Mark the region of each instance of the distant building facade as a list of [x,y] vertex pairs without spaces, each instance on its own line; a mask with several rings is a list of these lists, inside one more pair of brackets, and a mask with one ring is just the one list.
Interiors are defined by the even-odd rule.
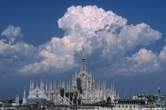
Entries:
[[29,92],[27,99],[43,99],[54,102],[56,104],[70,104],[74,103],[74,98],[75,98],[74,94],[77,94],[77,99],[80,99],[80,103],[85,104],[92,104],[106,100],[109,98],[113,101],[120,98],[119,97],[116,90],[114,85],[110,88],[106,88],[106,83],[102,83],[98,84],[96,83],[94,78],[91,73],[88,72],[86,68],[86,59],[84,54],[82,52],[81,58],[81,62],[80,71],[77,73],[75,75],[72,79],[72,81],[66,83],[62,81],[63,82],[57,82],[59,83],[53,82],[49,83],[41,81],[40,84],[32,81],[30,81],[30,85]]
[[[28,95],[26,98],[26,91],[24,90],[22,101],[23,106],[24,105],[29,104],[33,104],[33,101],[40,100],[45,100],[54,103],[54,105],[68,105],[66,106],[75,105],[94,106],[95,110],[165,110],[166,108],[166,96],[164,96],[160,95],[160,89],[158,90],[158,94],[156,95],[137,95],[132,97],[134,98],[130,99],[122,99],[120,98],[118,93],[117,92],[114,84],[111,85],[111,88],[107,88],[105,83],[96,83],[96,82],[93,75],[87,71],[86,64],[86,59],[84,54],[82,54],[81,59],[81,63],[79,72],[74,75],[71,81],[65,82],[64,81],[56,82],[50,81],[52,82],[42,81],[41,81],[37,83],[33,81],[30,81],[29,92],[28,90]],[[16,98],[16,105],[18,105],[19,99],[18,95]]]

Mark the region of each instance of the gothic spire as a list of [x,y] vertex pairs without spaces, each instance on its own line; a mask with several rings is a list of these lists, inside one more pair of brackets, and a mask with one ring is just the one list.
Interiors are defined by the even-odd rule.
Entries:
[[86,61],[84,48],[82,46],[81,55],[81,64],[80,71],[85,71],[86,69],[86,64],[85,66]]
[[34,83],[31,79],[30,82],[30,90],[34,89]]
[[40,89],[42,89],[43,91],[44,87],[44,83],[41,79],[40,84]]
[[24,90],[23,97],[26,98],[26,91],[24,87]]
[[23,99],[23,104],[26,104],[27,103],[26,96],[26,91],[24,87]]

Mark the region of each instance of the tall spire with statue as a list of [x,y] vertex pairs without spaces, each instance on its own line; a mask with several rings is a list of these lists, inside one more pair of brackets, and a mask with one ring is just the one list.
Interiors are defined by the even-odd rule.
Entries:
[[82,46],[81,57],[81,62],[80,71],[86,71],[86,63],[85,52],[84,54],[85,51],[83,47]]
[[23,102],[21,103],[26,104],[27,103],[26,92],[24,87],[23,99]]
[[82,48],[80,62],[81,60],[80,65],[80,69],[79,73],[75,76],[74,82],[73,86],[74,85],[77,90],[81,93],[88,92],[86,91],[91,91],[93,89],[93,85],[94,81],[93,83],[93,78],[91,74],[90,75],[86,69],[86,63],[85,52],[84,48]]

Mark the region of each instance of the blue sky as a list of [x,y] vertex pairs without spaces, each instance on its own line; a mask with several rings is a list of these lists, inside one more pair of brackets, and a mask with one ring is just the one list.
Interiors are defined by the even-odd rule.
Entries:
[[25,34],[25,41],[32,43],[36,45],[43,43],[47,40],[49,40],[52,36],[56,35],[63,34],[62,30],[58,28],[57,24],[57,20],[64,15],[64,14],[68,7],[72,6],[73,5],[96,5],[103,8],[107,10],[111,10],[120,15],[127,18],[129,23],[134,23],[145,22],[150,25],[156,29],[161,31],[164,35],[165,22],[166,16],[164,12],[165,8],[165,1],[163,0],[145,0],[147,1],[141,0],[137,1],[129,0],[121,1],[123,0],[105,0],[104,2],[101,0],[69,0],[61,0],[61,2],[57,0],[56,1],[52,0],[48,2],[43,0],[29,1],[24,1],[18,0],[14,1],[6,0],[2,0],[0,5],[1,9],[0,11],[1,15],[1,25],[0,29],[3,30],[7,25],[12,24],[18,25],[22,27]]
[[[76,6],[80,5],[84,7],[88,5],[94,5],[98,8],[103,8],[105,12],[110,11],[123,18],[127,19],[127,23],[122,24],[117,28],[121,28],[125,27],[122,34],[128,35],[132,34],[137,30],[132,31],[133,28],[129,26],[134,24],[134,28],[144,27],[149,29],[148,26],[152,29],[147,35],[146,31],[142,30],[136,41],[132,42],[133,45],[121,44],[124,51],[114,48],[114,44],[110,41],[107,46],[103,46],[99,48],[87,46],[87,56],[90,62],[88,65],[89,69],[99,80],[102,75],[102,79],[107,79],[108,83],[113,80],[117,83],[117,87],[122,95],[129,93],[135,94],[138,91],[142,91],[153,92],[159,85],[164,93],[166,90],[164,83],[165,71],[164,69],[166,64],[163,62],[166,60],[160,58],[162,52],[164,53],[165,40],[166,30],[165,32],[166,24],[166,15],[164,11],[166,10],[166,2],[163,0],[124,0],[77,0],[54,0],[46,1],[38,0],[34,1],[10,0],[0,0],[0,27],[1,39],[4,37],[11,39],[11,37],[21,38],[21,44],[19,43],[13,47],[9,43],[10,49],[2,47],[5,43],[0,47],[0,62],[1,60],[0,69],[0,98],[14,97],[17,93],[21,95],[24,86],[27,86],[30,79],[70,79],[72,74],[76,71],[78,71],[79,57],[78,52],[69,52],[70,50],[65,49],[64,43],[61,48],[61,44],[55,44],[55,48],[51,47],[53,50],[45,51],[46,49],[55,43],[59,43],[55,38],[64,38],[64,35],[69,36],[78,35],[72,30],[76,30],[65,26],[69,22],[65,19],[58,24],[58,20],[64,17],[65,13],[70,16],[70,13],[66,13],[67,9],[72,6]],[[60,68],[56,65],[49,64],[48,67],[52,69],[39,70],[35,73],[26,72],[20,75],[17,71],[24,66],[33,64],[32,68],[38,68],[33,66],[34,62],[46,62],[50,60],[47,55],[53,55],[53,59],[57,53],[60,54],[70,54],[69,58],[74,60],[69,61],[66,63],[62,62],[62,67]],[[6,34],[2,34],[8,27],[12,27],[9,30],[15,29],[19,32],[14,36]],[[137,66],[132,67],[142,54],[148,55],[148,62],[136,62]],[[108,36],[108,40],[110,37],[106,30],[102,28],[104,31],[100,33],[100,31],[98,36]],[[107,47],[112,47],[108,53],[104,53],[104,58],[100,55]],[[80,22],[80,27],[81,32],[84,33],[84,31],[81,27],[82,25]],[[125,20],[115,17],[115,19],[121,21]],[[136,25],[143,23],[149,25],[140,25],[136,27]],[[59,57],[57,58],[65,60],[68,58],[66,55],[65,59]],[[121,73],[116,71],[122,69],[124,70]],[[18,51],[15,50],[23,46],[23,48]],[[148,68],[153,68],[151,69],[144,69],[142,65]],[[131,33],[126,29],[131,28]],[[62,49],[63,52],[59,51],[57,48]],[[79,47],[75,40],[74,44]],[[122,66],[117,62],[122,62]],[[26,43],[29,46],[24,47]],[[77,47],[75,51],[80,50]],[[118,34],[119,37],[124,35]],[[115,16],[109,16],[109,18],[114,17]],[[72,40],[78,39],[74,37]],[[15,63],[7,63],[12,61]],[[145,36],[142,39],[141,35]],[[10,51],[13,50],[11,53],[6,51]],[[56,61],[52,63],[57,63],[57,59]],[[17,29],[21,27],[21,30]],[[89,7],[95,9],[97,8]],[[157,32],[161,34],[160,36]],[[97,39],[91,38],[93,40]],[[111,56],[111,58],[107,57]]]

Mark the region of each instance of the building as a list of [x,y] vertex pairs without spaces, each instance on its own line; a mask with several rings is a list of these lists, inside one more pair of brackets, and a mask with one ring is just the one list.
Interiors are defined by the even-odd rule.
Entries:
[[[59,104],[70,105],[75,103],[82,104],[93,104],[107,100],[107,98],[110,98],[112,102],[117,99],[119,98],[119,96],[116,91],[115,86],[112,86],[112,88],[107,88],[105,83],[96,83],[93,75],[87,71],[86,64],[86,59],[84,54],[82,51],[81,58],[81,63],[79,72],[75,74],[75,75],[72,79],[72,80],[66,83],[62,81],[60,82],[54,82],[48,83],[46,80],[45,82],[41,81],[40,83],[35,83],[34,81],[30,81],[29,93],[27,99],[28,100],[39,100],[43,99],[49,101],[54,102],[55,105],[61,105]],[[24,92],[24,100],[26,99],[25,94]]]
[[[117,92],[114,84],[111,85],[111,88],[107,88],[105,82],[101,83],[100,82],[96,82],[94,76],[89,72],[88,71],[86,67],[86,59],[84,53],[82,53],[81,58],[81,63],[80,67],[79,72],[75,74],[71,81],[66,82],[62,81],[58,82],[50,81],[52,82],[42,81],[38,82],[30,81],[28,96],[26,98],[26,91],[24,90],[22,101],[23,106],[24,105],[32,105],[36,103],[41,103],[42,106],[45,101],[55,104],[54,105],[54,106],[63,107],[68,107],[75,106],[79,106],[81,110],[81,108],[87,109],[88,107],[92,108],[96,110],[165,110],[166,106],[166,96],[162,96],[160,93],[160,89],[158,89],[158,93],[154,95],[137,95],[132,97],[134,98],[130,99],[120,99],[120,98]],[[15,101],[18,102],[18,96]]]

